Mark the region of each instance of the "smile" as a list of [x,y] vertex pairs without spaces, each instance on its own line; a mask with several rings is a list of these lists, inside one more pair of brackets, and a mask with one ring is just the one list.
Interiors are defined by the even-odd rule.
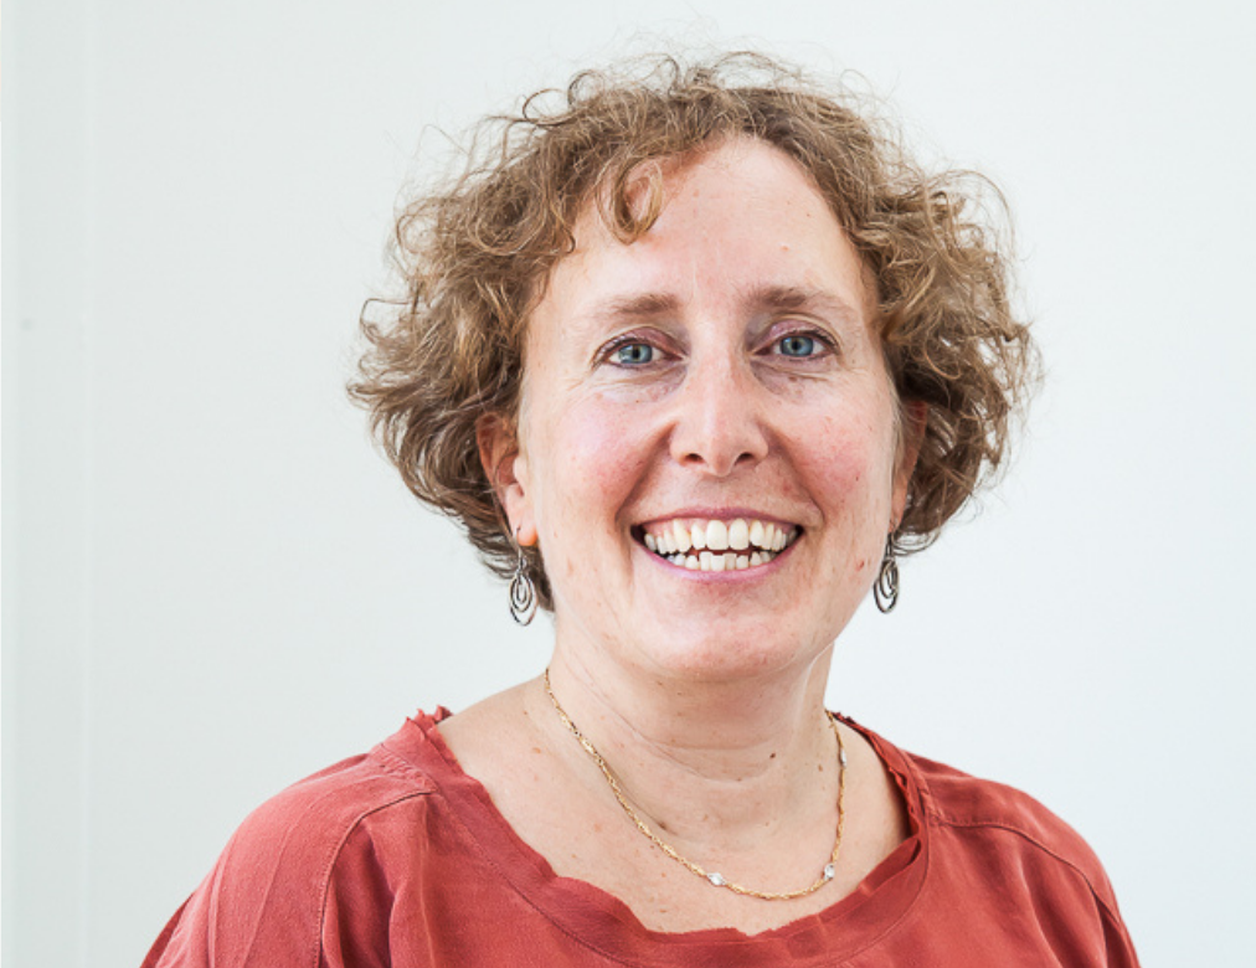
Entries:
[[642,541],[651,552],[675,565],[686,569],[712,572],[742,570],[767,564],[797,539],[801,532],[797,526],[776,524],[755,519],[737,518],[727,522],[720,519],[676,519],[648,524],[643,528]]

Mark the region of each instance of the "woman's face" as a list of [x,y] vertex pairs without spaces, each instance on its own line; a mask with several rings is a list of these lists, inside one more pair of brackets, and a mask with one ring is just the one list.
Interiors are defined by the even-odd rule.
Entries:
[[724,679],[756,676],[816,659],[843,628],[874,579],[888,533],[901,515],[915,447],[898,445],[896,403],[871,318],[870,280],[850,242],[802,169],[780,151],[756,140],[726,143],[665,174],[663,212],[649,232],[631,245],[615,240],[591,209],[576,224],[576,250],[557,265],[530,322],[517,439],[500,429],[485,436],[483,452],[522,543],[539,540],[552,586],[559,648],[591,650],[657,674]]

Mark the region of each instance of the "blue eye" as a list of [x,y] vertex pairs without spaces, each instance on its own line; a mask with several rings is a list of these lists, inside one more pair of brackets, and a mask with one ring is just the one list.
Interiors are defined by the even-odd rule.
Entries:
[[803,358],[815,355],[818,349],[817,340],[813,337],[802,334],[793,334],[784,337],[778,341],[780,355]]
[[654,361],[655,350],[650,344],[634,342],[624,344],[616,348],[614,352],[614,358],[616,363],[627,366],[638,366],[648,364]]

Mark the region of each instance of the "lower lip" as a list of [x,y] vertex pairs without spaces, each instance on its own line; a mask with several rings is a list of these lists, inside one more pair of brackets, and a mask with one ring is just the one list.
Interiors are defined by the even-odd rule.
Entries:
[[800,535],[794,541],[781,551],[768,563],[745,568],[721,571],[704,571],[700,569],[689,569],[681,565],[676,565],[656,554],[637,541],[639,549],[656,563],[673,575],[691,580],[722,582],[749,582],[760,576],[766,576],[776,570],[776,566],[787,558],[804,536]]

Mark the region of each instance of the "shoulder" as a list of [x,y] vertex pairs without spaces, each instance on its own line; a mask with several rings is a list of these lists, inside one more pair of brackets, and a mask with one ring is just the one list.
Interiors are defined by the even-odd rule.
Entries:
[[1029,794],[1008,785],[980,778],[914,754],[905,754],[917,776],[924,811],[935,828],[952,832],[963,842],[985,841],[995,844],[1003,854],[1019,863],[1057,869],[1060,874],[1081,881],[1103,906],[1115,910],[1115,902],[1108,879],[1096,854],[1076,830]]
[[1095,853],[1076,830],[1032,796],[1009,785],[978,777],[919,755],[903,751],[875,733],[847,718],[847,722],[864,733],[897,781],[916,823],[924,823],[943,845],[968,854],[974,862],[1016,864],[1082,885],[1104,906],[1116,911],[1109,881]]
[[422,839],[414,831],[426,824],[437,781],[409,754],[422,740],[421,725],[409,720],[399,733],[365,754],[347,759],[290,786],[252,812],[232,836],[212,871],[171,921],[144,963],[145,968],[203,965],[257,966],[318,965],[329,910],[336,908],[347,877],[366,889],[387,883],[390,867],[412,863],[413,858],[396,856],[399,844],[407,851],[421,850]]
[[227,851],[250,853],[262,850],[282,864],[302,867],[340,849],[348,835],[372,814],[433,794],[437,785],[430,775],[394,750],[395,739],[380,744],[366,754],[349,758],[293,784],[254,810],[232,837]]
[[986,828],[1007,830],[1051,853],[1085,868],[1095,862],[1093,852],[1076,831],[1036,799],[1016,788],[990,780],[979,778],[949,766],[912,754],[905,754],[918,774],[925,809],[937,823],[956,828]]
[[948,938],[973,963],[1062,964],[1136,968],[1138,960],[1102,865],[1081,835],[1033,797],[1008,785],[979,778],[921,756],[903,752],[868,730],[863,730],[898,783],[913,823],[911,845],[922,863],[916,866],[915,924],[923,925],[935,942]]

